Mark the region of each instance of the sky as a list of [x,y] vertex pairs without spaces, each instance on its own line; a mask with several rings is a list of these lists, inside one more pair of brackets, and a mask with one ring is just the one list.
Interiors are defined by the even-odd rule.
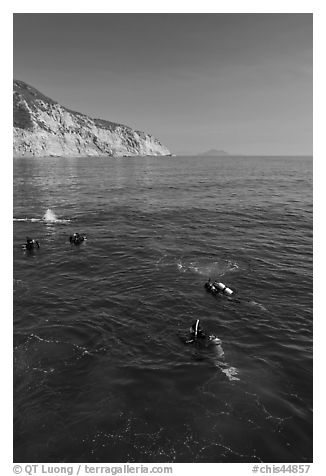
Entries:
[[66,107],[95,117],[118,122],[154,135],[175,154],[193,154],[211,149],[223,149],[231,154],[258,155],[312,155],[313,113],[313,53],[313,15],[308,13],[228,14],[192,14],[188,13],[172,14],[117,14],[111,13],[95,14],[15,13],[13,25],[13,77],[26,82]]

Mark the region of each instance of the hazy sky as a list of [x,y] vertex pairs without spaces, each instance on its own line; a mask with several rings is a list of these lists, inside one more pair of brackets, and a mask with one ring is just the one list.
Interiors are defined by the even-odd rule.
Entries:
[[119,122],[153,134],[175,153],[193,153],[213,148],[222,149],[234,154],[312,154],[312,14],[104,14],[14,14],[14,78],[23,80],[63,105],[91,116]]

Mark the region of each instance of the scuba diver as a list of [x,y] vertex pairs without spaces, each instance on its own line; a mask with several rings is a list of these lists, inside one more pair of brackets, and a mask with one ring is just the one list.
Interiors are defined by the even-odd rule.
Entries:
[[213,294],[221,293],[222,294],[227,294],[225,295],[230,296],[233,294],[233,290],[232,290],[228,287],[222,283],[220,282],[215,281],[212,283],[210,278],[209,277],[208,282],[205,283],[205,287],[207,291],[212,293]]
[[213,335],[207,335],[201,326],[199,318],[197,319],[190,328],[190,338],[184,342],[187,344],[194,344],[205,347],[213,347],[216,354],[219,359],[224,359],[224,352],[222,346],[222,342],[217,336]]
[[30,250],[34,249],[35,248],[40,248],[39,242],[37,240],[26,237],[26,243],[22,245],[23,249]]
[[213,357],[213,361],[215,366],[231,381],[235,381],[239,380],[238,376],[238,371],[235,367],[229,366],[225,359],[224,351],[222,346],[222,342],[217,336],[213,335],[206,334],[201,325],[199,319],[197,319],[190,328],[190,338],[182,341],[186,344],[190,344],[195,345],[196,349],[202,354],[202,350],[207,357],[207,352]]
[[78,245],[80,244],[87,239],[86,235],[80,235],[79,233],[75,233],[72,235],[70,235],[69,239],[70,243],[75,243],[73,244]]

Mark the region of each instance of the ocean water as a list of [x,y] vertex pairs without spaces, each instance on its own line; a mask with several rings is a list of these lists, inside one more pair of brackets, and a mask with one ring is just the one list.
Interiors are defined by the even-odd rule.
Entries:
[[[14,161],[14,284],[14,462],[312,462],[312,159],[300,157],[148,158],[18,159]],[[221,338],[224,356],[213,346],[186,344],[190,325],[199,318],[205,330]],[[206,292],[204,285],[208,277],[222,281],[235,291],[232,297],[214,296]],[[40,241],[40,248],[30,252],[21,249],[27,235]],[[89,239],[79,246],[71,245],[68,236],[74,232],[85,233]]]

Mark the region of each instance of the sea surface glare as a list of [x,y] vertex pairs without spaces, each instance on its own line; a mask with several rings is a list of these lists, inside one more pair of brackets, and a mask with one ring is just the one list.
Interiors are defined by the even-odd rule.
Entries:
[[[149,157],[145,158],[16,159],[14,166],[14,462],[312,462],[312,158],[253,158]],[[204,329],[222,339],[224,360],[216,350],[185,343],[191,324],[199,318]],[[213,296],[204,289],[208,277],[219,280],[237,292],[233,298]],[[71,245],[68,236],[75,232],[86,233],[88,240],[79,246]],[[40,241],[40,248],[29,252],[21,248],[27,236]]]

